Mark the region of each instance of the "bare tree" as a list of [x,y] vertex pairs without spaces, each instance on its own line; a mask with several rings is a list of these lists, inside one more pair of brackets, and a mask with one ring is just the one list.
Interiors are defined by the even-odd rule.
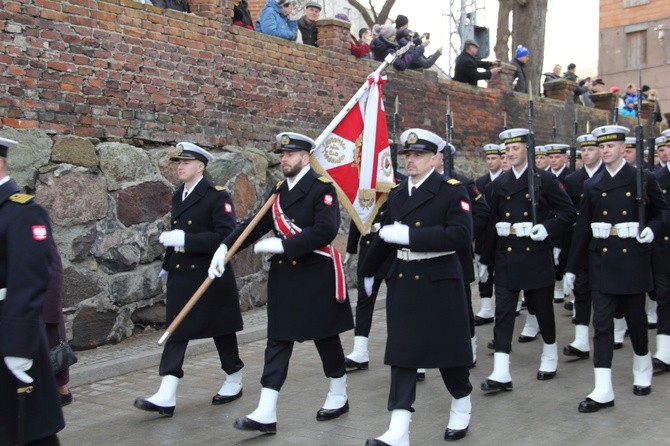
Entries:
[[[546,14],[547,12],[548,0],[499,0],[498,28],[494,50],[497,58],[504,61],[509,61],[509,38],[512,37],[512,57],[517,46],[522,45],[528,48],[530,52],[530,58],[525,68],[526,78],[532,82],[534,93],[539,93],[541,72],[543,64]],[[510,27],[510,12],[513,25]]]
[[378,13],[372,0],[368,0],[368,8],[356,0],[348,0],[349,4],[355,8],[361,15],[370,29],[376,24],[384,24],[387,20],[390,12],[396,1],[397,0],[385,0],[382,5]]

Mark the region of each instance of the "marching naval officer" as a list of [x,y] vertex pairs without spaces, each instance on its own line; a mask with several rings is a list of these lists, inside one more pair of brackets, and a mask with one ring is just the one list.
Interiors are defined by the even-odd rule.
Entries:
[[[210,258],[222,240],[237,226],[232,198],[222,187],[214,185],[204,177],[205,165],[214,158],[209,152],[192,143],[182,142],[177,145],[178,153],[169,159],[176,162],[178,179],[183,182],[172,197],[172,229],[160,235],[159,240],[167,249],[159,278],[167,284],[166,320],[168,324],[175,318],[206,277]],[[223,277],[214,281],[182,323],[166,342],[158,371],[163,380],[157,393],[145,399],[136,399],[134,406],[142,410],[155,412],[167,416],[172,416],[175,408],[177,387],[184,374],[182,367],[189,340],[213,337],[223,370],[227,375],[226,380],[212,400],[212,404],[225,404],[242,396],[242,369],[244,365],[239,356],[236,333],[243,328],[238,293],[233,270],[229,267]]]
[[539,184],[537,203],[537,222],[534,226],[531,221],[531,206],[528,175],[527,129],[510,129],[500,133],[500,138],[505,142],[512,170],[492,183],[490,208],[491,214],[480,258],[480,277],[486,278],[487,265],[495,264],[496,303],[494,333],[494,371],[481,385],[481,389],[486,392],[512,389],[512,380],[509,368],[509,356],[519,293],[523,290],[528,309],[536,316],[544,342],[540,366],[536,376],[538,380],[552,379],[556,373],[558,359],[553,306],[554,270],[554,261],[552,253],[552,241],[560,238],[564,232],[575,221],[576,211],[565,191],[553,174],[537,169],[536,180]]
[[583,195],[575,228],[568,263],[565,282],[569,289],[574,288],[575,275],[585,255],[589,255],[589,279],[593,307],[595,388],[578,406],[579,412],[593,412],[615,405],[611,377],[613,349],[613,318],[617,305],[621,306],[628,324],[630,337],[634,352],[633,365],[633,394],[646,395],[651,392],[652,362],[648,347],[647,320],[644,306],[646,293],[653,288],[651,269],[651,244],[656,234],[661,234],[664,215],[668,210],[668,206],[656,181],[648,172],[643,172],[645,212],[644,218],[645,228],[639,228],[636,194],[636,169],[623,159],[628,128],[616,125],[607,125],[595,129],[592,133],[598,140],[601,156],[606,168],[584,183]]
[[[281,167],[286,180],[279,183],[273,192],[278,194],[271,211],[264,216],[239,248],[243,249],[273,230],[274,236],[258,241],[254,247],[254,252],[271,254],[267,291],[268,333],[263,373],[261,379],[262,389],[258,406],[251,414],[235,420],[234,428],[276,434],[277,424],[276,407],[279,393],[287,377],[289,362],[295,342],[313,340],[321,359],[325,376],[329,379],[330,385],[324,405],[316,414],[317,421],[333,420],[349,411],[346,387],[345,359],[339,334],[353,328],[352,310],[346,293],[346,283],[339,253],[332,245],[340,224],[340,214],[335,187],[324,177],[320,177],[309,166],[310,153],[316,147],[313,139],[297,133],[285,132],[277,135],[275,152],[280,154]],[[250,220],[240,226],[224,240],[212,259],[209,272],[211,278],[219,275],[226,270],[224,260],[228,249],[249,224]]]
[[447,389],[452,396],[450,416],[445,433],[445,441],[458,440],[466,435],[470,420],[472,387],[469,380],[469,368],[473,361],[470,340],[470,331],[462,271],[456,251],[468,251],[472,237],[472,219],[467,190],[458,180],[445,178],[431,167],[431,159],[441,153],[447,143],[438,136],[423,129],[409,129],[400,136],[409,178],[391,191],[388,200],[388,211],[383,218],[383,225],[371,245],[363,266],[367,291],[371,291],[374,274],[391,254],[397,257],[390,270],[387,300],[387,340],[384,363],[391,366],[391,381],[387,409],[392,412],[389,428],[381,437],[366,440],[368,446],[391,445],[408,445],[412,406],[415,399],[417,367],[439,368]]

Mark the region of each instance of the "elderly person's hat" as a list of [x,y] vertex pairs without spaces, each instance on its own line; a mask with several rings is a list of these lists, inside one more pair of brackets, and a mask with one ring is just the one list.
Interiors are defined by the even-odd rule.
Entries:
[[313,1],[309,1],[305,6],[305,8],[313,7],[318,9],[320,12],[322,9],[322,5],[317,2]]

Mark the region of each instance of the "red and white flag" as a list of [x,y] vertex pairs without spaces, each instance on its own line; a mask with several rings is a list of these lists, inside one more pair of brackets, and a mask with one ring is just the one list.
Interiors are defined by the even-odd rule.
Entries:
[[[368,232],[378,209],[386,199],[388,193],[394,184],[394,178],[385,112],[382,97],[382,88],[386,79],[374,72],[367,78],[366,83],[358,93],[359,97],[352,107],[328,134],[323,134],[316,140],[321,142],[312,154],[312,167],[318,172],[332,179],[335,185],[340,203],[349,214],[361,233],[364,234]],[[332,122],[325,132],[332,127]]]

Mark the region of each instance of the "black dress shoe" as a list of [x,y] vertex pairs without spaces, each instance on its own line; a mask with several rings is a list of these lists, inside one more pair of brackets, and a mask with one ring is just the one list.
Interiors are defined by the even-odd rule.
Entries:
[[377,439],[367,439],[365,446],[390,446],[389,444]]
[[159,406],[145,399],[136,399],[134,403],[135,407],[142,410],[152,412],[157,412],[161,415],[164,415],[168,417],[172,417],[176,406],[169,406],[167,407]]
[[337,418],[342,415],[349,411],[348,399],[343,406],[339,408],[335,409],[326,409],[322,408],[317,412],[316,417],[316,421],[325,421]]
[[651,330],[656,329],[657,327],[657,323],[648,323],[648,329]]
[[579,359],[588,359],[590,355],[590,352],[586,351],[582,351],[568,344],[568,345],[565,346],[563,350],[563,354],[567,356],[576,357]]
[[368,361],[364,362],[357,362],[345,357],[345,365],[347,369],[366,370],[367,370],[369,366],[369,362]]
[[550,380],[554,378],[556,374],[556,371],[548,372],[550,371],[543,371],[539,370],[537,373],[537,380],[541,380],[542,381],[546,380]]
[[666,364],[661,360],[656,358],[652,358],[653,370],[654,373],[661,373],[666,371],[670,371],[670,364]]
[[651,392],[651,386],[642,386],[634,385],[633,390],[634,395],[641,396],[649,395]]
[[220,405],[228,403],[233,401],[241,397],[243,392],[242,393],[242,389],[240,389],[240,390],[237,394],[224,396],[217,393],[212,399],[212,404],[215,405]]
[[537,335],[533,336],[520,335],[518,338],[518,342],[522,343],[526,343],[534,341],[537,337]]
[[623,346],[623,342],[615,342],[613,345],[613,349],[616,350],[621,349]]
[[554,298],[554,303],[556,304],[560,304],[564,303],[564,298]]
[[487,348],[493,350],[495,350],[495,345],[493,340],[492,340],[487,344]]
[[567,311],[572,311],[574,306],[574,303],[571,301],[566,301],[564,304],[564,309],[569,310]]
[[416,375],[416,380],[417,382],[421,382],[425,381],[425,372],[417,372]]
[[276,422],[272,423],[261,423],[253,420],[247,417],[237,418],[234,423],[234,426],[236,429],[248,431],[258,431],[264,433],[272,434],[276,434]]
[[477,316],[475,316],[474,324],[475,326],[479,326],[491,323],[495,322],[493,317],[489,318],[485,318]]
[[509,391],[513,390],[513,385],[512,381],[504,383],[488,379],[482,382],[480,387],[482,391],[488,392],[501,391]]
[[444,437],[445,441],[454,441],[459,440],[465,437],[467,433],[468,429],[468,427],[467,427],[463,429],[451,429],[447,428]]
[[63,407],[72,403],[73,401],[73,397],[71,392],[66,393],[68,394],[59,394],[60,398],[61,406]]
[[614,400],[604,403],[600,403],[591,399],[587,397],[586,399],[581,402],[578,407],[578,411],[582,413],[590,413],[598,411],[601,409],[614,406]]

